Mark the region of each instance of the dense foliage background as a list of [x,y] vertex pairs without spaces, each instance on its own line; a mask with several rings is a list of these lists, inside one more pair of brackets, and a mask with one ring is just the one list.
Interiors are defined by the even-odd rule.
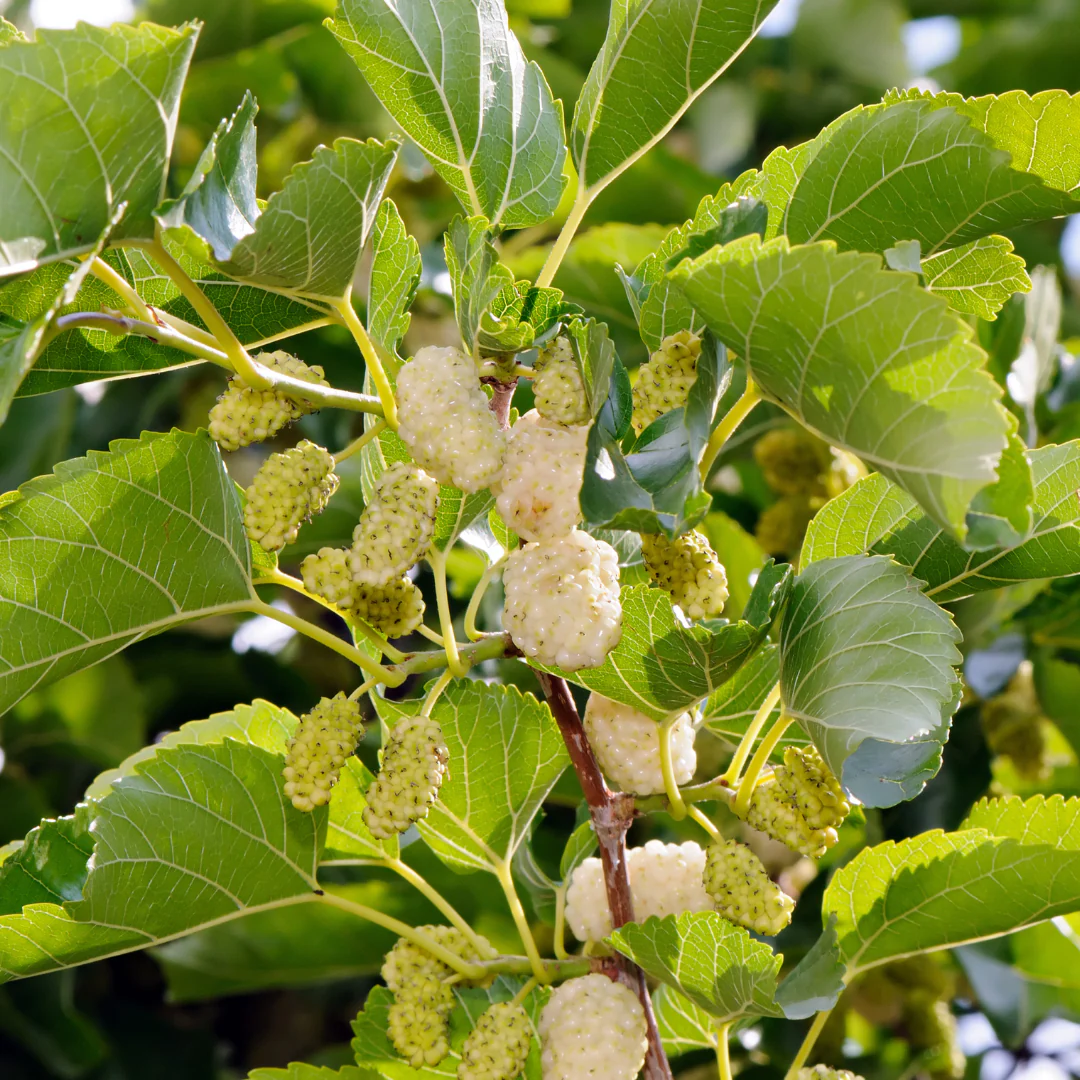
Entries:
[[[1080,0],[807,0],[782,4],[728,75],[696,103],[674,132],[596,200],[554,283],[589,313],[608,321],[629,367],[645,356],[612,262],[632,267],[705,196],[779,146],[800,143],[847,109],[914,82],[975,95],[1015,89],[1080,91]],[[299,1059],[334,1064],[348,1062],[349,1027],[389,942],[380,932],[361,944],[355,926],[308,941],[300,923],[270,913],[137,954],[0,988],[0,1077],[214,1079]],[[182,723],[263,696],[298,713],[355,681],[345,661],[269,621],[221,619],[160,635],[26,699],[0,720],[0,844],[21,837],[43,817],[69,812],[93,776]],[[988,791],[1080,795],[1080,640],[1059,617],[1041,617],[1034,590],[1019,586],[953,605],[965,635],[968,700],[955,721],[942,772],[919,798],[851,825],[823,868],[859,844],[957,826],[973,801]],[[205,22],[182,107],[171,182],[179,191],[216,126],[250,88],[259,100],[259,178],[265,195],[277,189],[293,164],[340,135],[385,136],[394,129],[354,65],[322,25],[332,0],[151,0],[138,15],[167,25],[198,18]],[[994,1080],[1035,1063],[1080,1072],[1080,1029],[1042,1023],[1049,1016],[1080,1018],[1080,918],[965,949],[954,972],[968,1074]],[[1036,282],[1029,298],[1013,297],[997,322],[979,327],[997,373],[1008,385],[1030,441],[1066,441],[1080,432],[1080,219],[1054,221],[1009,233]],[[121,381],[18,400],[0,434],[0,492],[118,437],[201,425],[223,382],[219,372],[197,365],[149,380]],[[419,153],[406,148],[389,191],[422,246],[424,278],[407,345],[450,342],[456,337],[440,236],[457,207]],[[514,29],[569,113],[606,28],[608,0],[508,0]],[[736,584],[764,560],[759,518],[776,500],[749,452],[770,416],[741,431],[714,481],[714,510],[706,525]],[[903,1029],[841,1008],[821,1049],[873,1080],[912,1075]],[[983,702],[1002,692],[1023,661],[1034,661],[1041,719],[1020,739],[1005,739]],[[364,371],[343,329],[314,330],[294,344],[308,363],[322,364],[335,386],[360,390]],[[361,502],[355,473],[283,563],[348,536]],[[462,880],[434,870],[460,910],[497,943],[507,922]],[[790,1026],[776,1023],[743,1034],[744,1068],[767,1072],[770,1050],[790,1058]],[[548,237],[533,228],[505,240],[502,253],[522,277],[536,274]],[[778,946],[794,957],[817,936],[817,902],[804,904]],[[333,446],[347,439],[348,413],[307,416],[298,427],[309,437]],[[479,558],[457,550],[450,568],[460,610],[484,567]],[[550,822],[566,827],[580,799],[568,774],[548,809]],[[27,30],[63,5],[15,3],[0,10]],[[690,1056],[680,1076],[715,1076],[715,1066]],[[652,834],[678,839],[679,826],[650,818]],[[501,675],[517,681],[532,678],[525,668],[507,661]],[[262,455],[229,464],[242,482]],[[379,903],[381,883],[369,874],[370,903]],[[408,854],[420,864],[433,858],[416,844]],[[95,6],[86,0],[69,6],[89,18]]]

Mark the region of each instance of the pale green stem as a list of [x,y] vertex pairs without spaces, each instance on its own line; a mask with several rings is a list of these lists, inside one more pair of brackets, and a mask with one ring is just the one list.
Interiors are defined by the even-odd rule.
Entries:
[[687,810],[687,815],[705,830],[713,841],[721,841],[722,835],[716,826],[700,808],[695,805],[690,805]]
[[379,420],[334,456],[335,469],[339,465],[354,455],[375,439],[387,426],[386,420]]
[[[460,660],[466,669],[484,660],[507,656],[512,644],[508,634],[487,634],[482,640],[462,647],[459,654]],[[405,660],[386,669],[392,674],[404,676],[434,670],[446,666],[446,652],[441,649],[437,651],[428,651],[406,656]]]
[[504,556],[487,567],[473,592],[465,614],[464,627],[466,636],[472,641],[480,640],[482,636],[476,625],[476,620],[482,600],[492,580],[502,569],[508,556]]
[[716,1052],[719,1080],[732,1080],[729,1046],[729,1034],[730,1024],[724,1023],[716,1025],[716,1035],[717,1041]]
[[447,588],[445,553],[433,547],[427,553],[426,558],[434,574],[439,620],[448,667],[452,675],[460,677],[466,673],[468,668],[462,664],[455,638]]
[[780,698],[781,689],[779,682],[769,692],[740,741],[730,764],[723,777],[727,784],[733,787],[739,782],[741,771],[752,750],[754,743],[764,727]]
[[550,974],[545,968],[512,878],[510,866],[505,862],[499,862],[493,868],[506,897],[510,910],[532,968],[533,974],[539,983],[546,984],[552,980]]
[[150,324],[155,320],[147,304],[130,283],[111,266],[100,257],[95,256],[91,258],[90,273],[123,298],[137,318]]
[[440,675],[432,685],[426,696],[421,711],[422,716],[429,717],[433,709],[439,698],[454,677],[453,673],[449,669]]
[[553,937],[553,948],[557,959],[564,960],[569,959],[569,954],[566,949],[565,942],[565,919],[566,897],[566,886],[564,885],[556,889],[555,923]]
[[429,627],[422,622],[416,629],[417,633],[437,645],[442,649],[444,648],[444,640],[441,634]]
[[333,306],[352,335],[364,358],[369,373],[383,407],[383,413],[390,428],[396,430],[398,425],[395,398],[380,357],[368,335],[366,329],[353,308],[350,291],[341,299],[334,302]]
[[681,820],[687,816],[687,808],[681,796],[674,772],[671,748],[671,734],[674,723],[680,718],[681,714],[675,714],[664,721],[660,726],[659,736],[661,765],[666,794],[669,804],[669,812],[675,820]]
[[772,753],[793,721],[792,717],[782,714],[757,749],[739,785],[733,810],[740,817],[744,816],[761,773],[766,766]]
[[588,209],[593,197],[586,188],[579,186],[578,192],[570,212],[546,260],[536,283],[537,287],[549,287],[569,248],[570,244]]
[[785,1080],[796,1080],[800,1069],[804,1066],[832,1010],[833,1009],[818,1012],[794,1059],[785,1076]]
[[706,479],[712,467],[726,442],[761,399],[756,387],[749,378],[743,394],[719,423],[710,436],[699,468],[702,479]]
[[349,694],[349,700],[356,701],[360,700],[363,696],[379,684],[377,679],[372,678],[364,682]]
[[511,1004],[520,1006],[539,983],[539,982],[534,976],[526,981],[519,991],[512,999]]

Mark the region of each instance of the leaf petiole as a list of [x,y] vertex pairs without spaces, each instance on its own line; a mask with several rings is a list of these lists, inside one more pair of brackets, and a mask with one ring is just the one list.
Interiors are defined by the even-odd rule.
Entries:
[[778,681],[767,695],[740,741],[728,768],[722,778],[728,786],[734,788],[739,782],[742,769],[750,755],[753,745],[780,699],[781,689]]
[[376,389],[386,421],[392,430],[396,430],[398,425],[395,397],[381,359],[364,326],[353,308],[350,289],[343,298],[334,301],[332,306],[342,322],[349,330],[362,354],[369,374]]
[[733,810],[740,817],[744,816],[755,788],[762,772],[767,765],[772,753],[793,721],[792,717],[782,713],[767,736],[763,739],[749,765],[745,774],[739,784]]
[[762,399],[753,381],[748,378],[747,385],[742,395],[718,424],[711,434],[699,467],[702,480],[706,480],[712,467],[727,441],[752,410]]
[[334,456],[335,468],[358,452],[376,438],[387,426],[386,420],[380,420],[370,427],[361,435],[350,443]]
[[833,1009],[829,1009],[817,1013],[814,1020],[803,1041],[785,1076],[784,1080],[796,1080],[799,1071],[805,1063]]
[[502,570],[507,558],[505,554],[486,568],[474,590],[466,611],[464,622],[465,633],[469,640],[474,642],[480,640],[483,635],[476,627],[476,619],[484,596],[494,577]]
[[659,736],[661,767],[670,814],[676,821],[681,820],[687,816],[687,808],[682,798],[674,773],[671,749],[671,735],[674,724],[682,714],[676,713],[665,720],[660,726]]
[[493,865],[494,872],[505,894],[512,916],[530,962],[534,978],[540,983],[545,985],[551,981],[551,975],[546,969],[538,949],[515,886],[509,864],[504,860]]
[[156,322],[149,307],[133,286],[118,272],[110,265],[98,256],[91,256],[90,273],[124,299],[137,319],[149,323]]
[[729,1036],[730,1023],[716,1024],[716,1052],[719,1080],[732,1080],[728,1035]]
[[427,553],[426,558],[434,574],[440,626],[448,668],[452,676],[462,676],[469,670],[462,663],[455,638],[447,588],[445,553],[432,546]]
[[591,203],[593,196],[587,189],[579,186],[575,201],[565,222],[552,248],[536,281],[536,287],[541,288],[550,286]]

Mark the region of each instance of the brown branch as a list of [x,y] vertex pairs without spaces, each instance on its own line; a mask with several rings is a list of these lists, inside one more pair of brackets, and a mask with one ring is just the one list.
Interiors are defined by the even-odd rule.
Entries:
[[516,376],[507,381],[492,377],[484,377],[481,381],[491,386],[493,390],[493,396],[489,403],[489,407],[496,417],[502,429],[508,429],[511,403],[517,384]]
[[[577,709],[565,680],[537,671],[538,679],[563,737],[590,810],[594,829],[599,844],[608,903],[614,928],[634,920],[626,851],[626,835],[634,816],[634,800],[632,795],[613,792],[608,788],[584,731]],[[611,962],[614,975],[637,994],[645,1013],[649,1045],[644,1072],[645,1080],[672,1080],[672,1073],[661,1043],[644,972],[625,957],[618,956]]]

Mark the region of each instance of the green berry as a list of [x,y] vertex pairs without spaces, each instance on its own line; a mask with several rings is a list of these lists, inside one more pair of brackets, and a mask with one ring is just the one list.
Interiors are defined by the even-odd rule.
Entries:
[[395,1000],[388,1013],[388,1035],[395,1050],[415,1068],[426,1065],[435,1066],[445,1058],[449,1052],[447,1016],[454,1002],[451,988],[439,983],[441,1008],[431,1008],[415,999]]
[[513,1080],[523,1072],[531,1044],[532,1030],[528,1016],[522,1006],[503,1001],[492,1006],[481,1015],[473,1030],[465,1040],[457,1073],[458,1080]]
[[534,368],[536,374],[533,381],[533,389],[536,411],[546,420],[569,426],[587,424],[590,418],[588,401],[580,369],[568,338],[561,335],[546,348],[541,350]]
[[414,822],[424,817],[435,800],[446,771],[449,754],[439,724],[428,716],[413,716],[399,721],[391,731],[378,776],[368,789],[363,816],[364,822],[375,837],[385,839],[404,831]]
[[640,369],[633,390],[633,427],[638,434],[664,413],[684,406],[690,389],[695,382],[697,361],[701,351],[701,339],[690,331],[684,330],[663,339],[660,347]]
[[811,830],[834,830],[842,824],[851,808],[840,784],[815,747],[810,746],[805,748],[788,747],[785,751],[783,768],[775,771],[776,781],[793,802]]
[[797,1080],[864,1080],[861,1076],[848,1070],[830,1068],[824,1065],[817,1065],[812,1067],[804,1067],[798,1070]]
[[780,495],[825,496],[824,477],[833,462],[829,445],[801,428],[785,427],[771,430],[756,441],[753,450],[754,457],[770,487]]
[[966,1059],[958,1043],[956,1019],[947,1001],[937,1000],[930,992],[916,991],[909,995],[904,1005],[903,1022],[909,1043],[913,1049],[927,1052],[927,1057],[922,1060],[932,1080],[959,1080],[965,1073]]
[[705,888],[716,904],[716,910],[730,921],[766,936],[774,936],[790,922],[794,903],[769,877],[759,858],[745,845],[732,840],[720,840],[708,848],[703,879]]
[[324,547],[318,553],[307,556],[301,564],[301,573],[305,587],[308,592],[321,597],[330,603],[346,609],[352,604],[355,590],[348,562],[350,553],[346,550]]
[[642,552],[646,568],[652,581],[669,594],[674,602],[680,606],[687,617],[693,620],[718,617],[722,612],[728,597],[726,572],[705,536],[695,529],[672,541],[662,534],[643,534],[642,539]]
[[1036,781],[1047,779],[1051,771],[1047,758],[1047,747],[1039,702],[1034,687],[1030,662],[1024,662],[1003,693],[983,703],[981,710],[981,721],[990,748],[996,755],[1008,757],[1022,779]]
[[249,537],[268,551],[278,551],[296,539],[301,523],[322,511],[338,486],[338,478],[334,471],[334,458],[327,450],[305,439],[295,447],[287,451],[270,455],[260,468],[247,490],[244,511],[245,526]]
[[429,545],[434,532],[439,487],[437,481],[410,463],[396,461],[382,474],[353,534],[353,543],[349,556],[349,569],[356,584],[371,587],[384,587],[407,571],[422,557]]
[[[224,449],[230,451],[273,437],[288,424],[298,419],[311,409],[285,395],[271,390],[259,390],[245,384],[239,376],[233,376],[227,388],[210,411],[209,430],[211,437]],[[285,351],[258,354],[254,359],[264,366],[302,381],[327,385],[322,367],[308,365]]]
[[332,789],[346,760],[354,753],[362,730],[362,724],[359,706],[340,692],[332,699],[323,698],[313,710],[302,716],[294,735],[287,743],[286,762],[283,774],[285,781],[284,792],[298,810],[310,811],[328,801]]
[[401,577],[382,587],[371,587],[354,584],[349,610],[358,618],[366,622],[388,638],[402,637],[411,633],[423,620],[425,605],[421,591],[409,578]]
[[780,498],[760,514],[755,530],[756,539],[766,553],[775,556],[794,556],[801,547],[807,528],[821,504],[821,500],[802,495],[793,495]]
[[837,834],[834,828],[815,829],[810,826],[789,794],[774,777],[757,786],[752,795],[746,814],[746,820],[749,825],[782,843],[792,850],[810,857],[819,857],[838,840]]

